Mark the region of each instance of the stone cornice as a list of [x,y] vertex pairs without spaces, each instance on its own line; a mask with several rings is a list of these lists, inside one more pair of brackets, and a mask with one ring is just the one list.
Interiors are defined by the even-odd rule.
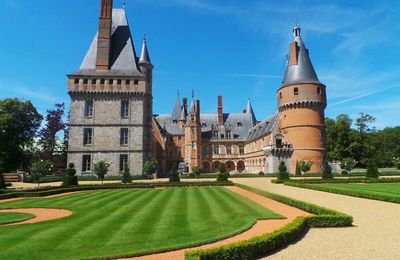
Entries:
[[301,108],[326,108],[326,103],[323,102],[319,100],[303,100],[301,101],[295,101],[287,103],[281,104],[278,108],[281,113],[283,110]]

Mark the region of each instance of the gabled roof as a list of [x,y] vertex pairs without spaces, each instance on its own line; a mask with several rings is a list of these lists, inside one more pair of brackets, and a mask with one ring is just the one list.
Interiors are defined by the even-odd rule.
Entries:
[[248,133],[247,142],[251,141],[256,139],[262,136],[269,135],[267,134],[271,133],[274,128],[274,127],[278,122],[279,117],[279,113],[276,113],[271,116],[256,125],[252,128],[250,130]]
[[[289,61],[287,64],[284,78],[282,83],[282,87],[287,86],[292,84],[307,83],[312,83],[321,84],[316,74],[309,56],[309,52],[306,48],[304,44],[300,35],[300,28],[296,26],[293,31],[294,31],[294,42],[297,44],[298,50],[297,64],[291,65]],[[293,55],[293,53],[290,54]]]
[[127,19],[125,9],[113,9],[112,18],[112,31],[111,56],[110,62],[111,66],[111,70],[96,70],[97,48],[97,33],[94,38],[90,47],[78,71],[70,75],[83,75],[116,76],[143,76],[143,75],[138,68],[137,63],[137,58],[129,25]]

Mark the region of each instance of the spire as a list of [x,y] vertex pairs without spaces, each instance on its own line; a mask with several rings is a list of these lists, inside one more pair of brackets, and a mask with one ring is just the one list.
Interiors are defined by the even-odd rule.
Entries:
[[314,83],[321,84],[316,74],[310,59],[309,56],[309,52],[306,48],[302,40],[301,35],[301,28],[296,25],[293,30],[294,41],[290,45],[290,55],[288,60],[284,77],[282,84],[282,87],[287,86],[292,84],[305,83]]
[[192,99],[190,108],[190,112],[195,112],[195,107],[196,109],[195,104],[195,100],[194,95],[195,97],[194,90],[192,90]]
[[97,51],[96,66],[96,70],[110,70],[111,45],[112,25],[112,16],[113,0],[101,0],[100,7],[99,29],[97,39]]
[[247,104],[246,113],[250,116],[251,120],[252,127],[253,125],[254,127],[257,123],[257,121],[253,111],[251,103],[251,99],[249,97]]
[[142,48],[139,60],[139,65],[148,65],[152,66],[150,59],[150,57],[148,51],[147,45],[146,34],[144,34],[143,42],[142,47]]
[[179,91],[177,97],[173,110],[172,115],[172,119],[174,120],[178,120],[180,119],[181,111],[181,105],[179,95]]

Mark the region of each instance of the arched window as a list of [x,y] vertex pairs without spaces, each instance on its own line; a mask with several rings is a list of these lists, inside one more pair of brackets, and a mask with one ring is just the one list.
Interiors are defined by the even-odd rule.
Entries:
[[297,87],[295,88],[294,89],[294,95],[298,95],[299,93],[299,91]]
[[282,93],[280,91],[279,96],[280,94],[280,99],[282,99]]
[[319,86],[317,89],[317,93],[320,94],[321,94],[321,90]]

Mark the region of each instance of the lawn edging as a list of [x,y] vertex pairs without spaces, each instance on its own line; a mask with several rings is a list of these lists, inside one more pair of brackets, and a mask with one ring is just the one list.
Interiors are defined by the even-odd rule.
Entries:
[[30,190],[21,191],[17,190],[0,190],[0,201],[4,199],[32,197],[42,197],[61,194],[65,193],[83,191],[99,190],[122,189],[148,189],[163,188],[182,187],[180,188],[189,187],[202,187],[225,186],[231,186],[234,184],[230,181],[226,182],[217,182],[185,182],[173,183],[169,182],[149,183],[116,184],[92,185],[82,185],[65,188],[66,187],[59,187],[41,188]]
[[302,238],[308,232],[309,228],[318,227],[347,227],[352,225],[353,218],[349,215],[309,203],[261,190],[240,184],[234,184],[236,186],[274,200],[306,211],[315,215],[304,217],[299,217],[289,224],[282,228],[274,232],[255,237],[245,241],[233,243],[228,245],[215,248],[190,251],[185,253],[185,259],[193,260],[214,259],[254,259],[268,255],[286,247]]

